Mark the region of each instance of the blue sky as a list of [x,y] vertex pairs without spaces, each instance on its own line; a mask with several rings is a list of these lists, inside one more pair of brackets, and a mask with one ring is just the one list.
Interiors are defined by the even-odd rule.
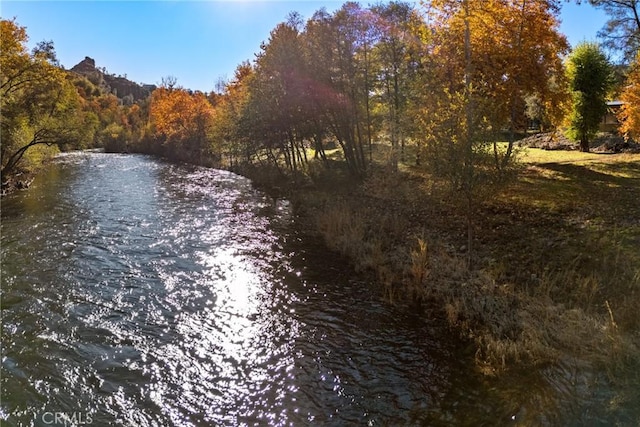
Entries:
[[[237,65],[245,60],[252,60],[260,48],[260,44],[268,39],[270,31],[292,11],[297,11],[306,19],[323,6],[330,12],[339,8],[343,1],[242,1],[66,1],[11,1],[1,0],[0,15],[8,19],[16,17],[19,24],[27,27],[31,46],[41,40],[53,40],[59,60],[64,67],[70,68],[87,56],[94,58],[98,67],[106,67],[110,73],[127,75],[129,79],[141,83],[158,84],[165,75],[177,76],[178,84],[187,88],[208,91],[212,90],[220,78],[231,78]],[[572,3],[563,3],[561,31],[566,34],[572,46],[584,40],[594,41],[607,16],[587,4],[578,5]]]

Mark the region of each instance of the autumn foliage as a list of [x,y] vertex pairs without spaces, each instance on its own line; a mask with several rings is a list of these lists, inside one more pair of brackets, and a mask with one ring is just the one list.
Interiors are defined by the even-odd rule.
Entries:
[[640,139],[640,52],[638,52],[627,79],[626,84],[621,96],[623,104],[619,117],[622,124],[620,131],[628,138],[632,138],[636,140]]
[[[327,147],[339,147],[348,170],[355,176],[364,176],[370,163],[373,142],[388,143],[391,148],[390,161],[397,167],[398,158],[404,158],[406,144],[428,147],[454,135],[435,131],[452,125],[452,120],[461,110],[464,75],[470,69],[475,124],[495,134],[506,129],[513,135],[526,126],[525,97],[535,95],[555,124],[565,96],[561,57],[567,50],[567,42],[558,31],[555,3],[547,0],[469,1],[435,0],[427,6],[417,7],[407,3],[393,2],[365,8],[356,3],[346,3],[333,14],[320,10],[305,23],[295,12],[273,30],[253,62],[241,65],[234,79],[210,94],[189,91],[170,82],[154,91],[148,100],[123,100],[82,77],[73,77],[80,112],[80,129],[86,130],[85,138],[112,151],[144,151],[180,160],[224,166],[267,162],[283,172],[306,173],[309,161],[308,150],[314,148],[313,155],[328,166]],[[466,23],[470,31],[470,61],[467,65],[464,50]],[[8,43],[4,52],[12,52],[27,35],[19,33],[13,48]],[[510,161],[510,151],[495,163],[500,170]],[[3,61],[21,61],[23,57],[3,54]],[[10,69],[11,63],[3,63],[3,69]]]
[[[12,21],[3,21],[2,69],[6,80],[10,70],[36,72],[48,84],[26,85],[17,94],[43,87],[43,99],[50,99],[56,83],[64,85],[67,99],[52,110],[69,116],[63,122],[72,125],[79,146],[104,146],[108,151],[149,152],[179,160],[233,168],[267,163],[285,175],[308,174],[310,159],[318,159],[327,169],[332,165],[325,151],[336,146],[350,175],[362,178],[369,172],[374,144],[389,147],[389,164],[397,169],[399,160],[408,161],[406,146],[416,146],[417,162],[459,186],[462,178],[462,163],[481,165],[481,169],[502,176],[512,162],[513,143],[534,119],[548,130],[561,125],[571,103],[563,59],[570,50],[566,38],[559,32],[559,2],[555,0],[434,0],[418,5],[394,1],[367,7],[349,1],[333,13],[321,9],[306,21],[294,12],[274,28],[252,62],[241,63],[234,78],[207,94],[179,87],[171,78],[146,99],[123,99],[101,86],[101,81],[66,72],[57,66],[52,44],[43,43],[37,54],[25,51],[26,31]],[[635,133],[633,90],[638,84],[630,84],[624,96],[630,100],[622,116],[628,136]],[[3,126],[24,127],[17,115],[9,121],[14,98],[4,97]],[[508,140],[508,149],[500,151],[492,142]],[[10,82],[2,81],[3,88],[13,90]],[[34,115],[26,120],[34,123],[39,119]],[[18,147],[18,141],[3,147]],[[3,131],[5,139],[14,134]]]
[[204,94],[199,92],[192,93],[182,88],[161,87],[153,92],[150,102],[149,119],[152,136],[163,148],[163,154],[196,162],[201,162],[201,156],[206,152],[207,130],[211,122],[214,112],[213,108]]
[[83,112],[80,107],[79,98],[70,78],[63,70],[58,67],[52,42],[40,42],[30,53],[27,49],[28,36],[25,29],[12,20],[0,20],[0,124],[2,135],[1,162],[2,166],[1,173],[4,184],[12,175],[29,171],[32,166],[29,161],[29,154],[47,147],[68,146],[80,145],[87,135],[83,133]]

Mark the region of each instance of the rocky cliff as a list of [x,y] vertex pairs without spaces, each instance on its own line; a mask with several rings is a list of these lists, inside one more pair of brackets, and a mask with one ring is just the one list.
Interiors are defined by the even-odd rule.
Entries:
[[84,76],[97,86],[108,92],[112,93],[121,99],[129,98],[132,101],[134,101],[147,98],[156,87],[153,85],[141,85],[129,80],[125,77],[107,73],[105,69],[96,68],[95,60],[86,56],[83,60],[70,69],[71,71]]

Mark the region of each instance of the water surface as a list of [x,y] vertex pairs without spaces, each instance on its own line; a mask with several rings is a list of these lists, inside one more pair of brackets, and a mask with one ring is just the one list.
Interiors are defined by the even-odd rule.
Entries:
[[524,373],[498,386],[474,372],[471,359],[438,320],[380,302],[379,295],[341,259],[303,231],[309,226],[296,219],[288,202],[254,190],[249,180],[225,171],[169,164],[147,157],[84,152],[64,155],[36,180],[31,189],[2,199],[2,399],[0,416],[3,425],[57,425],[43,414],[63,413],[102,426],[307,425],[503,425],[523,423],[605,424],[607,420],[583,410],[593,405],[560,374],[549,381]]

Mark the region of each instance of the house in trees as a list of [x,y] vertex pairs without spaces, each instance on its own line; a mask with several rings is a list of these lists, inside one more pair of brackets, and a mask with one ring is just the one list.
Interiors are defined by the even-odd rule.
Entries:
[[620,124],[618,117],[621,108],[624,104],[624,102],[617,100],[607,102],[607,111],[602,119],[599,129],[602,132],[616,132],[619,130]]

